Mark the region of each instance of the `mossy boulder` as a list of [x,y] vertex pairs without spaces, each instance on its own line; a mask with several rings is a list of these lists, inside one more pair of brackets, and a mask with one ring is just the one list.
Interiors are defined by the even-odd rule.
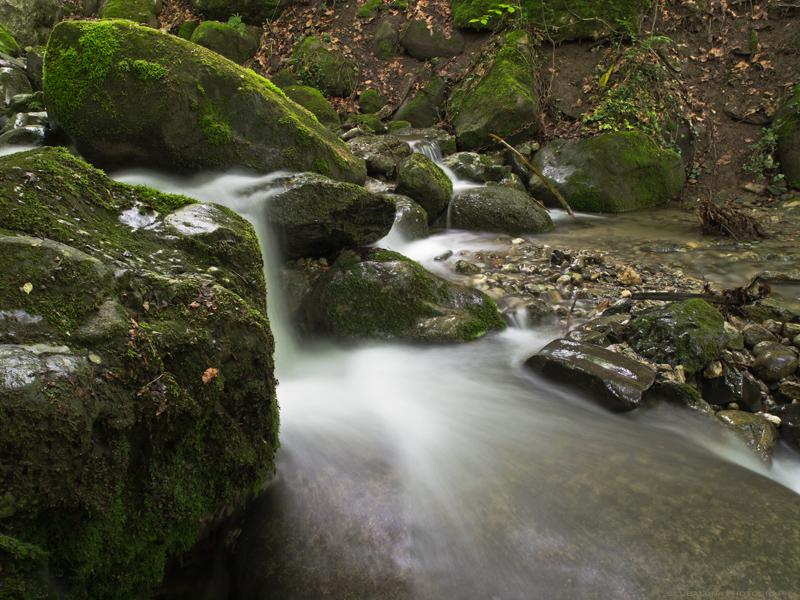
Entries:
[[102,0],[99,6],[98,13],[98,17],[105,19],[125,19],[130,20],[138,24],[156,28],[158,27],[158,22],[155,10],[156,6],[154,0]]
[[290,100],[267,80],[206,49],[176,37],[124,21],[75,21],[58,24],[47,46],[44,77],[47,107],[52,123],[69,136],[83,156],[101,168],[141,166],[175,170],[224,169],[238,166],[268,173],[280,169],[321,172],[335,179],[362,183],[366,175],[365,166],[309,112]]
[[309,256],[323,256],[346,247],[372,243],[389,234],[395,215],[395,203],[386,196],[373,194],[362,187],[346,183],[337,182],[313,173],[304,173],[295,176],[277,179],[268,184],[281,191],[270,196],[264,207],[265,214],[275,234],[278,246],[283,258],[288,260]]
[[373,54],[380,60],[388,61],[394,57],[399,41],[399,35],[397,26],[391,21],[385,20],[378,25],[373,38]]
[[21,53],[20,47],[10,30],[0,23],[0,52],[4,53],[12,57],[18,57]]
[[401,104],[392,118],[398,121],[408,121],[414,128],[424,128],[431,127],[442,121],[444,112],[444,104],[446,99],[447,83],[446,78],[434,76],[419,90]]
[[300,85],[291,85],[283,88],[283,91],[288,98],[310,111],[317,119],[319,122],[327,127],[337,127],[341,124],[339,116],[335,109],[331,105],[320,91],[313,87]]
[[429,224],[445,211],[453,192],[453,183],[442,169],[426,156],[418,152],[414,152],[411,156],[403,160],[398,167],[398,175],[397,184],[395,189],[396,193],[409,196],[423,207],[428,214]]
[[[49,554],[49,572],[58,574],[63,594],[71,598],[149,598],[148,591],[160,582],[168,558],[186,551],[198,540],[204,520],[233,506],[268,478],[277,448],[278,417],[273,370],[273,341],[267,316],[261,250],[251,225],[230,210],[141,187],[120,184],[60,149],[46,148],[0,157],[0,244],[3,254],[0,283],[0,507],[4,535]],[[0,549],[5,578],[7,558]]]
[[201,23],[197,20],[191,20],[182,23],[178,31],[178,37],[186,40],[190,40],[192,35],[197,28]]
[[777,147],[779,163],[786,180],[787,185],[796,189],[800,189],[800,130],[798,126],[800,122],[800,86],[789,101],[774,114],[772,127],[775,131],[777,139]]
[[305,83],[317,88],[327,96],[342,97],[351,95],[359,84],[359,69],[356,64],[344,58],[343,54],[333,44],[328,44],[313,36],[309,36],[293,48],[292,55],[299,79]]
[[373,114],[354,114],[349,116],[348,121],[356,125],[363,131],[379,135],[385,133],[385,127],[379,117]]
[[511,171],[511,167],[494,163],[492,159],[485,155],[472,152],[461,152],[450,155],[442,160],[442,165],[449,168],[461,177],[479,183],[498,182],[504,179]]
[[504,329],[505,325],[494,303],[482,292],[446,281],[434,275],[415,262],[395,252],[373,248],[344,252],[323,276],[303,308],[303,326],[307,334],[326,334],[347,340],[366,340],[370,339],[451,342],[467,341],[481,336],[493,329]]
[[450,204],[449,215],[449,226],[456,229],[502,233],[517,235],[542,233],[554,229],[554,224],[548,213],[528,193],[511,188],[496,186],[488,186],[464,190],[454,195]]
[[191,36],[190,41],[213,51],[229,59],[238,64],[242,64],[255,56],[260,44],[261,29],[254,27],[240,28],[224,23],[213,21],[205,21],[194,30]]
[[[656,206],[667,202],[679,192],[684,185],[685,171],[680,156],[675,152],[660,148],[649,136],[639,131],[608,133],[576,141],[556,140],[535,154],[532,163],[554,186],[574,210],[610,213],[627,212]],[[560,206],[558,201],[543,181],[534,175],[530,179],[529,192],[549,206]]]
[[413,19],[404,26],[399,37],[400,42],[410,56],[419,60],[426,60],[439,57],[453,57],[463,53],[465,45],[465,39],[459,31],[453,31],[449,37],[440,28],[429,25],[424,19]]
[[363,91],[359,96],[358,102],[361,113],[368,114],[372,114],[376,113],[387,104],[387,100],[373,89],[370,88]]
[[451,122],[455,129],[459,149],[466,150],[477,149],[491,143],[490,133],[501,137],[513,144],[529,139],[536,133],[540,124],[540,114],[534,81],[535,59],[532,43],[528,35],[520,30],[501,38],[500,45],[485,73],[476,84],[464,82],[453,94],[450,103],[452,115]]
[[0,4],[0,23],[4,24],[13,34],[21,48],[46,44],[52,28],[62,19],[62,12],[61,5],[58,0],[3,0]]
[[272,21],[278,18],[286,7],[292,4],[291,0],[193,0],[194,5],[206,18],[226,22],[234,15],[239,15],[246,24],[261,27],[267,21]]
[[397,169],[402,160],[412,155],[412,150],[408,143],[390,135],[368,137],[362,136],[354,138],[346,142],[348,147],[353,154],[365,161],[368,175],[394,177]]
[[384,0],[367,0],[359,9],[357,12],[357,16],[360,18],[364,18],[369,19],[375,17],[378,13],[381,6]]
[[[561,0],[522,0],[516,7],[519,12],[511,15],[509,20],[521,20],[538,24],[546,33],[548,38],[556,42],[578,39],[596,39],[614,33],[606,24],[629,33],[636,33],[640,17],[651,4],[646,0],[576,0],[566,3]],[[500,23],[500,15],[489,12],[499,7],[493,0],[449,0],[453,21],[457,27],[494,31]],[[486,24],[479,22],[485,18]]]
[[688,376],[700,370],[723,351],[725,338],[724,319],[718,311],[702,299],[692,299],[681,302],[676,302],[646,310],[639,316],[630,320],[625,329],[625,338],[634,350],[654,363],[666,363],[674,366],[683,365]]
[[282,89],[291,86],[299,85],[299,83],[290,69],[284,68],[277,72],[270,80],[277,87]]

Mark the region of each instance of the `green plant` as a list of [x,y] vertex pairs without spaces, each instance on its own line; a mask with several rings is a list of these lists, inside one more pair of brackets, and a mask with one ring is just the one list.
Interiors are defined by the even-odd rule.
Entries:
[[478,18],[470,19],[468,23],[479,23],[482,25],[486,26],[489,20],[498,18],[501,20],[506,16],[515,14],[518,8],[509,4],[497,4],[495,8],[489,8],[485,14]]
[[[779,168],[779,163],[773,158],[777,148],[778,135],[774,126],[763,128],[761,138],[750,146],[751,153],[749,162],[743,166],[743,170],[756,174],[760,178],[766,178],[773,172]],[[777,183],[781,181],[781,176],[779,175],[773,183]]]
[[241,15],[237,14],[233,14],[235,15],[230,16],[227,24],[230,26],[235,28],[241,34],[245,34],[246,27],[242,19]]

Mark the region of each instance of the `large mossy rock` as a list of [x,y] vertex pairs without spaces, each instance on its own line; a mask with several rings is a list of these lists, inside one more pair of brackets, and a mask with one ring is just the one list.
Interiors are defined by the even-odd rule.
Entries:
[[625,340],[641,355],[655,363],[666,363],[674,366],[683,365],[687,375],[693,374],[701,369],[723,351],[725,338],[724,319],[718,311],[702,299],[692,299],[681,302],[676,302],[646,310],[639,316],[630,320],[625,329]]
[[56,24],[62,19],[62,13],[61,4],[56,0],[1,0],[0,5],[0,23],[4,24],[13,34],[16,40],[22,48],[46,44],[51,31]]
[[[577,141],[556,140],[535,154],[532,163],[554,186],[574,210],[610,213],[627,212],[656,206],[667,202],[679,192],[684,183],[685,173],[682,161],[677,153],[659,148],[651,138],[639,131],[608,133]],[[543,201],[549,206],[561,206],[544,181],[533,175],[531,179],[529,190],[533,196]]]
[[[590,1],[582,0],[567,2],[560,0],[521,0],[515,7],[520,12],[511,18],[535,24],[545,31],[548,39],[557,42],[578,39],[596,39],[614,33],[606,24],[632,33],[636,32],[641,15],[651,4],[646,0],[608,0]],[[498,3],[492,0],[450,0],[453,21],[456,27],[495,30],[500,22],[500,15],[489,11],[498,8]],[[486,24],[479,22],[485,18]]]
[[800,130],[798,126],[800,122],[800,87],[798,87],[792,98],[776,112],[773,118],[773,126],[777,139],[777,147],[779,163],[788,185],[793,188],[800,189]]
[[283,187],[279,193],[270,196],[264,208],[267,219],[275,233],[278,246],[283,258],[288,260],[309,256],[324,256],[345,247],[365,245],[376,242],[388,234],[394,221],[396,209],[393,201],[385,195],[373,194],[362,187],[347,183],[336,182],[316,174],[304,173],[293,177],[276,179],[271,185]]
[[432,127],[443,120],[444,104],[446,99],[447,83],[446,78],[434,76],[423,87],[402,103],[393,116],[392,121],[405,121],[415,128],[423,128]]
[[291,85],[281,88],[288,98],[310,111],[317,119],[321,123],[327,127],[338,127],[341,123],[338,113],[336,111],[320,91],[313,87],[300,85]]
[[262,172],[286,169],[318,172],[339,180],[362,183],[366,176],[365,163],[351,155],[346,146],[303,108],[287,100],[285,95],[267,80],[206,49],[182,39],[124,21],[72,22],[58,24],[47,46],[44,77],[46,101],[51,122],[70,136],[80,152],[92,163],[103,168],[142,166],[173,170],[224,169],[239,166]]
[[492,64],[476,84],[465,83],[453,93],[451,101],[451,122],[455,129],[459,149],[470,150],[479,148],[491,143],[490,133],[500,136],[510,143],[517,143],[531,138],[537,132],[540,122],[540,117],[534,81],[535,61],[532,43],[527,34],[521,31],[516,31],[505,36],[494,56]]
[[548,213],[528,193],[511,188],[496,186],[488,186],[466,190],[456,194],[451,201],[449,213],[449,226],[456,229],[502,233],[517,235],[542,233],[554,229],[554,224]]
[[506,327],[493,301],[479,291],[441,279],[415,262],[395,252],[373,248],[344,252],[323,276],[303,308],[302,326],[308,334],[329,334],[344,340],[360,340],[371,339],[452,342],[467,341],[481,336],[493,329],[502,329]]
[[213,21],[205,21],[195,28],[190,37],[190,41],[213,51],[241,65],[255,56],[260,44],[260,34],[262,30],[254,27],[240,28],[224,23]]
[[441,29],[432,26],[422,19],[413,19],[404,26],[399,36],[400,42],[410,56],[419,60],[424,60],[457,56],[464,51],[465,40],[462,34],[456,30],[449,38]]
[[98,12],[98,17],[108,19],[125,19],[130,20],[138,24],[156,28],[158,27],[158,21],[156,17],[156,2],[153,0],[101,0]]
[[341,97],[350,96],[355,90],[360,80],[358,65],[346,59],[336,47],[325,43],[316,37],[310,36],[293,47],[292,56],[296,70],[302,81],[310,84],[318,89],[327,96]]
[[[278,410],[273,372],[273,340],[268,319],[260,248],[251,225],[227,209],[116,182],[62,150],[46,148],[0,157],[0,333],[0,514],[4,535],[49,553],[50,572],[59,574],[61,591],[71,598],[149,598],[148,590],[160,582],[168,556],[183,553],[197,541],[204,520],[237,502],[267,479],[278,444]],[[2,556],[3,569],[17,569]]]
[[285,8],[291,4],[291,0],[193,0],[194,6],[207,18],[225,22],[234,15],[239,15],[246,24],[261,27],[267,21],[272,21],[279,17]]
[[418,152],[414,152],[411,156],[403,160],[398,167],[398,178],[395,190],[398,194],[409,196],[426,210],[430,224],[445,211],[452,195],[453,185],[450,179],[442,169],[426,156]]

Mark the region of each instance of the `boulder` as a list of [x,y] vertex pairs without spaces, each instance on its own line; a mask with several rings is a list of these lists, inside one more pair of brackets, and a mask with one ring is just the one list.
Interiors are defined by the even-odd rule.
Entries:
[[12,57],[18,57],[21,53],[21,49],[10,30],[0,23],[0,52],[4,53]]
[[295,176],[277,179],[268,184],[282,190],[270,197],[264,207],[268,221],[275,232],[278,246],[283,258],[289,260],[307,256],[322,256],[346,247],[370,244],[386,236],[391,229],[395,216],[395,204],[388,196],[373,194],[358,185],[337,182],[313,173],[303,173]]
[[415,262],[395,252],[372,248],[365,248],[357,251],[344,251],[324,275],[303,308],[302,325],[307,334],[328,334],[344,340],[361,340],[372,339],[438,342],[460,342],[477,338],[494,329],[503,329],[507,326],[500,317],[495,304],[482,292],[441,279]]
[[267,21],[273,21],[278,18],[286,7],[292,4],[292,0],[192,0],[195,7],[207,18],[225,22],[232,16],[239,15],[244,22],[250,25],[261,27]]
[[399,42],[399,33],[396,25],[390,21],[387,20],[380,23],[375,32],[373,39],[373,54],[379,59],[385,61],[391,60],[394,56]]
[[724,424],[733,430],[759,458],[767,464],[771,464],[771,456],[778,439],[778,432],[776,426],[763,416],[735,410],[727,410],[716,413],[716,417]]
[[800,122],[800,87],[798,87],[790,100],[773,115],[772,125],[777,138],[777,144],[778,160],[788,186],[800,190],[800,130],[798,126]]
[[34,46],[46,44],[51,31],[56,24],[62,19],[61,3],[56,0],[1,0],[0,5],[0,23],[4,24],[13,34],[20,47]]
[[228,209],[117,182],[60,149],[45,148],[0,157],[0,245],[4,259],[0,265],[0,508],[4,534],[49,553],[49,573],[57,573],[63,597],[148,597],[161,580],[168,557],[186,552],[197,540],[204,520],[228,510],[268,477],[277,448],[278,417],[273,370],[273,341],[267,317],[261,252],[252,226]]
[[281,88],[287,97],[308,110],[316,117],[319,122],[327,127],[338,127],[340,124],[340,119],[338,114],[320,91],[313,87],[300,85],[291,85]]
[[510,173],[510,167],[497,164],[485,155],[472,152],[459,152],[445,158],[441,161],[442,165],[449,168],[462,178],[468,179],[477,183],[500,182],[506,175]]
[[450,204],[449,213],[449,226],[456,229],[502,233],[517,235],[542,233],[554,229],[554,224],[547,211],[525,192],[510,188],[495,186],[472,188],[455,194]]
[[357,137],[347,142],[347,146],[355,156],[366,161],[367,174],[390,177],[394,177],[396,171],[401,161],[412,155],[412,151],[408,143],[392,136],[387,135],[378,137]]
[[[556,140],[535,154],[532,164],[548,179],[574,210],[610,213],[626,212],[656,206],[667,202],[679,192],[683,185],[685,175],[682,161],[677,153],[659,148],[646,134],[638,131],[608,133],[576,141]],[[558,201],[543,181],[533,174],[529,187],[531,194],[549,206],[560,206]]]
[[427,213],[429,224],[445,211],[450,200],[453,189],[452,182],[442,169],[426,156],[415,151],[411,156],[403,160],[398,167],[398,175],[397,184],[395,189],[396,193],[409,196],[423,207]]
[[130,20],[138,24],[154,28],[158,28],[158,21],[156,17],[156,5],[154,0],[101,0],[97,13],[99,18],[110,19],[125,19]]
[[318,89],[327,96],[341,97],[350,96],[355,90],[359,82],[359,69],[356,64],[345,59],[335,46],[328,44],[313,36],[309,36],[293,47],[292,56],[298,77],[301,81]]
[[29,94],[33,92],[32,87],[24,71],[11,64],[0,59],[0,103],[3,108],[10,106],[14,97],[20,94]]
[[213,51],[241,65],[256,55],[259,47],[262,29],[254,27],[245,27],[242,23],[240,27],[214,21],[204,21],[193,30],[190,41]]
[[615,412],[621,412],[633,410],[641,404],[643,394],[655,381],[655,371],[646,365],[623,355],[592,344],[587,344],[565,339],[557,339],[545,346],[539,353],[528,358],[523,366],[552,380],[578,387],[603,406]]
[[392,118],[395,121],[408,121],[412,127],[419,128],[431,127],[443,120],[444,103],[446,99],[447,83],[444,77],[432,77],[428,83],[400,105]]
[[780,439],[785,442],[796,451],[800,451],[800,403],[789,403],[781,406],[777,409],[776,414],[781,420],[781,425],[779,431]]
[[413,19],[404,26],[399,36],[400,42],[410,56],[419,60],[453,57],[463,53],[465,45],[465,40],[462,34],[456,30],[449,36],[439,28],[430,25],[423,19]]
[[532,43],[528,35],[521,30],[506,35],[489,68],[476,84],[464,82],[452,95],[450,104],[452,112],[451,122],[455,129],[459,149],[466,150],[476,149],[494,143],[489,134],[495,134],[514,144],[531,138],[537,131],[540,124],[540,112],[535,93],[534,70],[532,66],[535,62]]
[[366,114],[372,114],[376,113],[387,104],[387,100],[372,88],[362,91],[358,98],[360,112]]
[[427,238],[429,234],[427,214],[425,210],[417,203],[407,196],[397,195],[390,196],[394,200],[396,207],[396,212],[395,221],[393,226],[405,240],[414,240]]
[[649,360],[656,363],[667,363],[673,366],[683,365],[688,376],[698,371],[721,353],[724,347],[724,319],[720,313],[705,301],[700,299],[691,299],[649,309],[628,322],[625,332],[625,338],[634,350]]
[[26,55],[26,74],[31,84],[33,91],[43,91],[43,67],[45,47],[41,46],[29,48]]
[[291,101],[267,80],[206,49],[176,37],[124,21],[75,21],[58,24],[50,39],[45,58],[45,95],[51,123],[68,134],[84,157],[104,169],[139,166],[178,170],[245,167],[261,173],[282,169],[318,172],[339,180],[363,183],[367,173],[363,161],[352,156],[344,145],[307,111]]

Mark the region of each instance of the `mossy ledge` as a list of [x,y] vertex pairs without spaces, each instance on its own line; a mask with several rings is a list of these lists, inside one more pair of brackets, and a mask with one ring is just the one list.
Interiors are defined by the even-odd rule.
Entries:
[[[5,255],[0,286],[0,317],[5,325],[0,346],[7,370],[0,374],[0,515],[4,527],[0,547],[0,567],[19,597],[39,597],[42,567],[63,598],[143,598],[162,578],[168,557],[185,551],[197,541],[205,520],[262,485],[272,471],[278,443],[278,415],[272,354],[274,346],[268,320],[260,249],[251,225],[227,209],[109,180],[105,175],[62,150],[47,148],[0,157],[0,244]],[[33,371],[13,368],[51,360],[60,367]]]

